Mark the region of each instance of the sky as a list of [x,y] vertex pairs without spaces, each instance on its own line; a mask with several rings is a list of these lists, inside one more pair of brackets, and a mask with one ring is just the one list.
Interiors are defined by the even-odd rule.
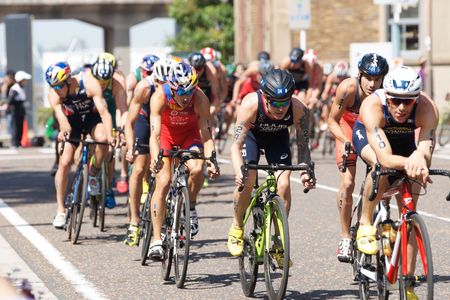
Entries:
[[[40,51],[51,51],[55,50],[66,51],[70,46],[73,40],[78,40],[77,46],[82,48],[91,49],[103,49],[103,30],[99,27],[73,19],[66,20],[33,20],[33,41],[34,47]],[[173,36],[175,32],[175,20],[168,18],[158,18],[133,26],[130,31],[130,40],[131,52],[136,49],[150,46],[158,46],[163,47],[167,38]],[[5,34],[5,27],[3,23],[0,23],[0,70],[4,68],[4,61],[6,57]]]

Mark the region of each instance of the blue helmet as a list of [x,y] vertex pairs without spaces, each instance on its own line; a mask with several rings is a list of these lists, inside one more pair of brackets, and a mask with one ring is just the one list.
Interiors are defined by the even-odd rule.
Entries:
[[358,68],[361,73],[364,74],[371,76],[384,76],[388,73],[389,69],[389,66],[385,58],[375,53],[369,53],[364,55],[358,64]]
[[61,84],[67,81],[71,76],[71,69],[67,62],[58,62],[49,66],[45,73],[47,83],[51,86],[56,86]]
[[140,67],[146,71],[150,72],[154,71],[153,70],[154,63],[158,61],[159,59],[160,58],[155,55],[152,54],[144,56],[140,65]]

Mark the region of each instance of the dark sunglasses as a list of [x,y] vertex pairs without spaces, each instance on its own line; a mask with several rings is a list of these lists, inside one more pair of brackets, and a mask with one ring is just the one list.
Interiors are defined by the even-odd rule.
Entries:
[[175,91],[178,96],[184,96],[182,95],[190,96],[194,93],[195,89],[187,90],[185,90],[181,88],[180,88],[176,90]]
[[406,99],[400,98],[388,98],[386,99],[390,102],[389,103],[395,106],[400,106],[398,105],[403,104],[405,106],[409,106],[416,102],[416,98],[410,98]]
[[277,108],[284,108],[290,105],[291,101],[292,100],[282,101],[277,101],[269,100],[268,102],[272,107]]
[[51,86],[54,90],[60,90],[64,87],[65,83],[62,83],[62,84]]

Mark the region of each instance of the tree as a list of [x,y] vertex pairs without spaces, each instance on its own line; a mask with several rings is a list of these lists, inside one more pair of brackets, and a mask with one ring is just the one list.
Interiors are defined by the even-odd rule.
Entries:
[[175,38],[168,41],[171,46],[173,46],[175,51],[184,51],[188,52],[197,51],[204,47],[211,47],[222,52],[222,59],[226,62],[231,61],[234,53],[234,21],[232,1],[208,0],[174,0],[169,7],[169,16],[175,19],[177,24],[180,28],[180,30]]

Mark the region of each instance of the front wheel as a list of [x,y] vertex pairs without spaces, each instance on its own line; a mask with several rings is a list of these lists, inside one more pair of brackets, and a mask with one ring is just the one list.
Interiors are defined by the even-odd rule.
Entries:
[[[408,234],[408,241],[413,241],[413,243],[417,243],[418,251],[416,259],[416,267],[413,275],[402,274],[401,270],[404,263],[404,259],[405,255],[403,253],[400,257],[399,275],[399,281],[400,299],[407,299],[406,294],[408,288],[414,288],[415,293],[419,299],[433,299],[434,295],[433,267],[431,245],[428,233],[424,222],[420,215],[416,214],[410,214],[410,224],[409,228],[414,228]],[[409,269],[407,273],[412,273]]]
[[450,124],[442,124],[438,133],[438,139],[439,145],[443,147],[448,143],[450,142]]
[[87,164],[82,166],[82,170],[80,174],[77,191],[75,198],[75,201],[71,216],[72,228],[73,232],[72,233],[71,240],[73,244],[77,243],[79,236],[82,224],[83,216],[87,200],[88,190],[87,186],[88,178],[88,168]]
[[105,162],[102,163],[101,172],[101,197],[99,200],[97,197],[98,205],[99,227],[100,231],[102,232],[104,231],[105,221],[105,210],[106,198],[106,194],[109,184],[108,185],[109,180],[108,175],[108,164]]
[[244,226],[244,247],[242,255],[239,258],[239,268],[240,280],[243,292],[246,297],[252,297],[253,295],[256,284],[258,272],[258,264],[256,254],[256,247],[255,242],[256,238],[256,234],[255,230],[256,226],[256,221],[255,216],[251,215]]
[[265,278],[266,288],[270,299],[283,299],[286,291],[288,280],[290,263],[290,250],[288,221],[284,201],[279,196],[275,196],[266,203],[264,210],[264,216],[266,219],[264,261]]
[[152,224],[150,204],[151,202],[151,196],[150,191],[147,196],[147,198],[143,206],[142,207],[141,214],[142,230],[144,238],[141,251],[141,265],[145,265],[148,258],[149,247],[150,245],[153,233],[153,228]]
[[173,228],[176,232],[174,243],[174,248],[173,255],[174,253],[175,280],[178,288],[182,288],[184,285],[187,273],[190,245],[190,203],[188,191],[186,187],[182,187],[179,191],[176,202],[174,222],[174,226]]

